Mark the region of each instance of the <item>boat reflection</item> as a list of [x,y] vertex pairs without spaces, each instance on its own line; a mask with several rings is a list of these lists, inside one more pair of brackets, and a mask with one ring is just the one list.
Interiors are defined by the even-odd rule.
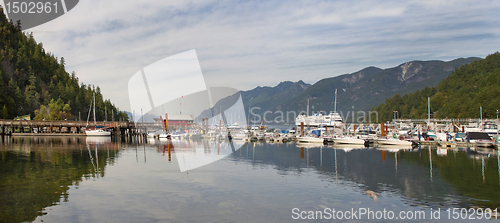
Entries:
[[172,154],[175,154],[181,172],[183,172],[203,166],[220,160],[236,151],[235,148],[239,148],[246,144],[244,141],[229,141],[207,140],[194,141],[190,140],[155,139],[157,140],[150,140],[151,144],[158,145],[164,156],[167,152],[169,163],[172,158]]
[[329,146],[332,148],[338,150],[343,150],[345,152],[349,152],[353,150],[365,149],[366,147],[363,145],[346,144],[341,144],[339,145],[335,145]]
[[[422,147],[380,146],[373,148],[368,148],[352,146],[325,146],[321,145],[307,146],[303,144],[290,144],[286,147],[279,147],[268,144],[264,146],[250,147],[250,153],[233,153],[231,157],[237,160],[263,166],[270,165],[279,170],[279,174],[288,175],[292,172],[309,174],[311,169],[320,174],[321,179],[347,185],[354,185],[361,191],[369,190],[384,193],[399,194],[402,198],[415,205],[435,207],[439,206],[458,207],[483,207],[496,208],[500,205],[500,174],[499,153],[489,150],[483,151],[467,148],[448,148],[444,150],[439,150],[435,147]],[[242,148],[244,152],[247,145]]]
[[70,200],[69,191],[71,187],[78,188],[81,182],[85,180],[94,180],[104,177],[106,166],[114,164],[119,156],[118,146],[105,146],[111,142],[101,140],[93,141],[83,137],[15,137],[11,138],[5,137],[0,146],[0,179],[0,205],[2,209],[0,213],[0,219],[9,222],[19,222],[34,221],[36,217],[44,215],[46,207],[57,205]]
[[90,136],[88,136],[84,138],[85,143],[90,144],[102,144],[111,143],[111,137],[100,137],[94,136],[96,137]]

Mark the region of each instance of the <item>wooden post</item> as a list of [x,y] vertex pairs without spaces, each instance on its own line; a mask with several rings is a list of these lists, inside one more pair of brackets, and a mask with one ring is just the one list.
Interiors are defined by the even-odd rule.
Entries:
[[168,151],[168,161],[171,162],[171,155],[170,144],[168,141],[167,145]]
[[301,122],[301,137],[304,137],[304,124],[305,123]]
[[168,116],[166,112],[165,114],[165,126],[167,134],[169,130],[168,127]]
[[385,123],[381,123],[381,136],[385,136]]

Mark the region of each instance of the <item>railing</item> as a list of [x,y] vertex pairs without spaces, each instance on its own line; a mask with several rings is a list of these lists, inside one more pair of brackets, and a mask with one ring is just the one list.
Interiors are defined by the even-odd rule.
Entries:
[[[10,120],[0,119],[0,126],[13,127],[29,126],[52,127],[84,127],[89,126],[90,127],[94,126],[94,122],[88,122],[87,126],[87,121],[54,121],[32,120]],[[100,121],[95,123],[99,126],[104,126],[107,128],[117,127],[126,128],[133,126],[133,123],[123,122],[110,122]]]
[[476,119],[478,118],[472,119],[473,118],[465,119],[436,119],[432,118],[430,119],[393,119],[392,123],[393,122],[412,123],[426,123],[430,121],[432,123],[452,123],[459,124],[478,123],[482,122],[485,123],[496,123],[498,119]]

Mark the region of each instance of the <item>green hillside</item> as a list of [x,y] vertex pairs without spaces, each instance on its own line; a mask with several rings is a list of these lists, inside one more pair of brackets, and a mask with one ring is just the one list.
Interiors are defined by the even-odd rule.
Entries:
[[81,119],[86,120],[93,93],[96,95],[96,112],[97,120],[104,120],[107,112],[108,120],[128,119],[127,115],[114,106],[110,101],[104,99],[98,87],[80,83],[74,72],[70,74],[65,70],[65,61],[63,57],[58,58],[44,49],[42,43],[37,43],[32,35],[21,31],[21,24],[8,21],[0,8],[0,118],[7,119],[29,114],[32,118],[49,120],[78,119],[80,113]]
[[368,111],[374,106],[384,102],[385,99],[391,97],[395,94],[403,95],[427,87],[434,87],[442,80],[448,76],[453,70],[480,58],[461,58],[446,62],[434,60],[432,61],[413,61],[407,62],[395,67],[384,69],[373,67],[369,67],[354,73],[323,79],[319,81],[291,100],[282,105],[286,110],[306,111],[307,99],[310,99],[311,111],[328,111],[332,110],[335,89],[338,89],[337,111],[341,111],[345,114],[349,111]]
[[484,59],[474,61],[457,69],[439,83],[436,87],[419,90],[413,93],[409,93],[402,96],[396,94],[391,98],[386,99],[385,102],[371,109],[379,113],[379,121],[386,121],[392,119],[393,115],[393,111],[398,111],[400,118],[427,118],[427,97],[430,97],[431,103],[431,118],[471,118],[480,117],[480,106],[482,109],[484,118],[492,118],[496,117],[496,110],[500,109],[500,53],[497,52],[488,56]]

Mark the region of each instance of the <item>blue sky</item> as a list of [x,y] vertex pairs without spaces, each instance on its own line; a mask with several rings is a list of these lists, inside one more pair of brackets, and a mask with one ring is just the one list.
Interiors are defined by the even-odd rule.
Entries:
[[159,60],[195,48],[208,85],[231,87],[241,90],[248,90],[258,86],[273,86],[284,80],[296,81],[301,80],[312,84],[321,79],[357,71],[368,66],[384,68],[393,67],[412,60],[450,60],[461,57],[483,57],[500,50],[500,1],[441,1],[437,0],[397,1],[227,1],[202,0],[198,1],[136,1],[124,0],[108,1],[84,0],[66,14],[52,21],[26,31],[32,32],[36,40],[43,43],[45,49],[65,59],[68,72],[74,71],[83,83],[99,85],[104,95],[123,110],[130,110],[127,88],[128,80],[142,68]]

